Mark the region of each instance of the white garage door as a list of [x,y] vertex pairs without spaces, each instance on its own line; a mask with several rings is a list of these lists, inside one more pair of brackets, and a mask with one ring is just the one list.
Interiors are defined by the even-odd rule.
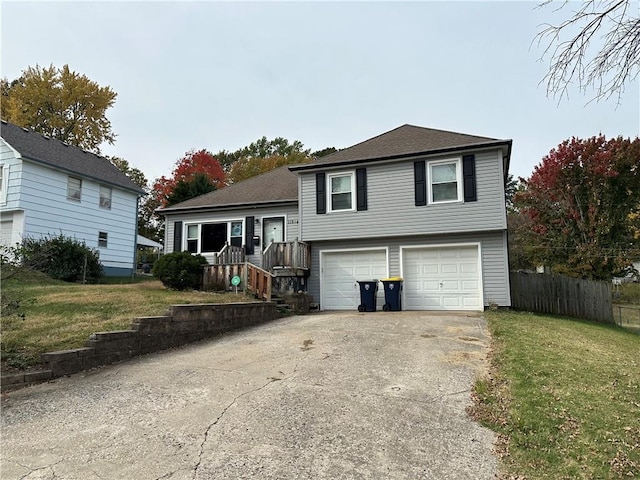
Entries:
[[478,246],[468,246],[443,247],[431,248],[404,248],[402,252],[404,287],[404,303],[403,308],[410,310],[479,310],[483,309],[482,289]]
[[[359,251],[320,252],[322,281],[321,285],[321,310],[356,310],[360,302],[360,288],[357,280],[367,280],[387,278],[387,255],[386,250],[357,250]],[[384,302],[384,293],[380,285],[377,298],[377,305],[380,310]]]
[[13,222],[12,220],[4,220],[0,222],[0,244],[7,246],[11,245],[12,238],[12,234]]

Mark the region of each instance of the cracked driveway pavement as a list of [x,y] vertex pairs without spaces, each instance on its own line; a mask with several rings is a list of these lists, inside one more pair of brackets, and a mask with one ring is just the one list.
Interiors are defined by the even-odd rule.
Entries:
[[492,455],[493,433],[477,425],[465,414],[474,377],[484,368],[488,336],[482,314],[436,314],[432,312],[380,312],[372,313],[325,313],[290,317],[200,343],[16,391],[3,396],[1,479],[247,479],[487,479],[495,477],[497,463]]

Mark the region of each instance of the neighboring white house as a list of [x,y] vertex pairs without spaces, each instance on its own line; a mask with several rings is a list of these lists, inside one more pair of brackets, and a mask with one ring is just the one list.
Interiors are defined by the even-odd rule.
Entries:
[[98,250],[106,275],[130,275],[135,268],[138,199],[145,192],[105,158],[2,120],[0,129],[0,244],[11,246],[21,242],[23,238],[40,238],[44,236],[62,234],[85,242],[87,246]]
[[226,242],[245,247],[248,261],[264,268],[265,249],[271,241],[285,243],[298,239],[311,249],[304,287],[323,310],[355,310],[360,302],[358,281],[400,276],[404,279],[402,308],[413,310],[480,310],[489,305],[510,306],[505,191],[512,141],[405,125],[395,129],[309,163],[282,168],[161,210],[166,219],[165,250],[170,251],[186,250],[204,254],[211,263],[216,257],[214,253]]

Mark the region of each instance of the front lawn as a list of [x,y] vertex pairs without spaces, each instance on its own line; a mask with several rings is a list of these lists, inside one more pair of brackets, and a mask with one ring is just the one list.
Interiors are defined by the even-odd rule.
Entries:
[[487,312],[486,316],[493,339],[489,378],[477,380],[474,392],[476,405],[469,410],[472,415],[497,432],[501,438],[498,447],[504,479],[595,479],[632,478],[640,476],[640,336],[615,326],[528,313],[506,312]]
[[165,289],[159,281],[149,278],[137,278],[134,283],[123,283],[122,279],[117,283],[90,285],[72,284],[54,280],[42,275],[32,273],[26,277],[3,280],[2,289],[3,304],[7,299],[20,302],[20,308],[11,315],[3,315],[0,320],[2,329],[1,354],[3,368],[26,368],[40,363],[40,353],[82,347],[91,333],[127,329],[135,316],[163,315],[171,304],[198,303],[223,303],[253,300],[241,294],[225,293],[226,294],[193,291],[182,292]]

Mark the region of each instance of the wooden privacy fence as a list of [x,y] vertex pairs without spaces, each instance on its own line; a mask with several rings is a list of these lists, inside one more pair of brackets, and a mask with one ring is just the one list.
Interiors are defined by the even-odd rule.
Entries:
[[612,287],[610,282],[600,282],[589,280],[584,280],[557,275],[519,273],[521,272],[512,272],[510,276],[512,309],[541,313],[562,315],[592,320],[600,322],[613,323]]

